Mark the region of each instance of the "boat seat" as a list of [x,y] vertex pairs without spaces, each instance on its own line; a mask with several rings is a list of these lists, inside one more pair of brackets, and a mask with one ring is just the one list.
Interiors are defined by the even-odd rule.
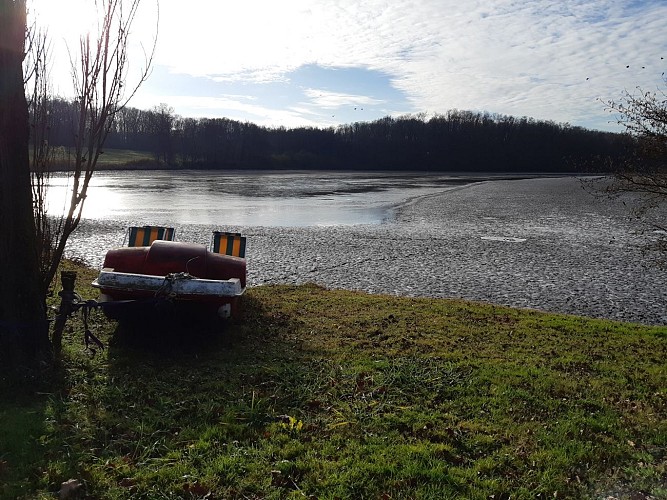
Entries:
[[213,231],[212,251],[215,253],[245,258],[246,244],[246,237],[241,235],[240,233],[235,233],[219,231]]
[[175,236],[175,231],[173,227],[151,226],[135,227],[129,227],[128,234],[128,247],[146,246],[150,246],[153,241],[158,240],[164,240],[173,241]]

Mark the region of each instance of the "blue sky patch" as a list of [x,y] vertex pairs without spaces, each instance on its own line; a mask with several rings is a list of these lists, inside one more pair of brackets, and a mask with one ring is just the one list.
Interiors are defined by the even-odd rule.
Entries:
[[[285,111],[285,126],[293,126],[287,121],[305,123],[314,122],[330,125],[360,121],[370,121],[392,114],[410,112],[411,107],[404,93],[395,88],[388,74],[364,68],[347,67],[343,68],[327,67],[311,64],[301,67],[273,81],[262,82],[171,73],[166,66],[156,66],[145,88],[157,99],[151,107],[163,102],[175,108],[176,113],[186,116],[224,117],[261,123],[262,116],[272,110]],[[198,108],[197,98],[205,98],[210,105],[207,113]],[[190,106],[184,98],[191,101]]]

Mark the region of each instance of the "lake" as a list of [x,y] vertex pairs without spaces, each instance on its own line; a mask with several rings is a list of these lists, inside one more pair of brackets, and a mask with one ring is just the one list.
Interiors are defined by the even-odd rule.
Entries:
[[[295,227],[366,224],[379,224],[392,217],[392,208],[411,198],[435,193],[474,180],[471,176],[365,172],[293,172],[200,171],[186,170],[182,171],[117,171],[96,173],[92,179],[84,209],[83,219],[101,221],[107,220],[126,221],[128,225],[176,225]],[[49,213],[61,214],[67,195],[68,178],[62,174],[52,176],[48,197]]]
[[[484,176],[331,172],[223,172],[181,171],[177,172],[102,172],[94,177],[81,226],[71,237],[65,253],[95,267],[101,266],[107,250],[122,245],[129,225],[157,224],[175,226],[177,240],[209,244],[212,229],[242,231],[247,237],[248,285],[315,282],[328,287],[412,296],[455,297],[506,305],[666,325],[667,270],[651,265],[651,256],[644,251],[655,239],[653,232],[638,232],[637,224],[620,201],[592,196],[575,177],[483,182]],[[62,206],[67,180],[56,176],[48,198],[52,208]]]

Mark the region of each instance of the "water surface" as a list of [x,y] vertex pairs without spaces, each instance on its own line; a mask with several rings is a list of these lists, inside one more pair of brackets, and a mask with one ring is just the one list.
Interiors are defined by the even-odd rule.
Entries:
[[[465,181],[459,177],[427,174],[335,172],[263,172],[189,171],[120,171],[96,173],[91,182],[83,214],[83,219],[126,221],[130,224],[191,225],[214,225],[292,227],[367,224],[378,224],[392,217],[392,208],[412,197],[432,194]],[[63,174],[52,177],[48,195],[49,211],[54,214],[61,213],[67,196],[68,178]]]

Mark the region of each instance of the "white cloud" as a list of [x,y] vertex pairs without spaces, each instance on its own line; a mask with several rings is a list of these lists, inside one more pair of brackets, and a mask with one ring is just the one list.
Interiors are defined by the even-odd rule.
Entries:
[[[287,0],[245,0],[241,2],[214,0],[160,1],[161,28],[155,63],[169,66],[173,72],[212,78],[220,82],[288,82],[288,73],[304,65],[315,64],[325,67],[362,67],[389,75],[394,86],[405,94],[415,111],[442,112],[452,108],[481,110],[606,127],[606,113],[597,98],[616,98],[624,88],[655,87],[665,66],[667,42],[667,4],[663,1],[628,2],[624,0],[534,0],[526,3],[513,0],[404,0]],[[363,97],[336,93],[331,89],[310,98],[323,108]],[[155,17],[147,7],[137,22],[136,33],[149,33]]]
[[387,101],[372,98],[367,96],[339,93],[329,91],[320,89],[305,89],[304,94],[311,99],[312,103],[320,107],[328,109],[334,109],[343,106],[351,106],[374,105],[383,104]]
[[161,96],[155,100],[144,94],[139,96],[139,101],[135,102],[135,106],[144,109],[150,109],[162,102],[166,102],[175,109],[176,113],[185,116],[197,118],[207,118],[230,117],[243,121],[250,121],[258,125],[269,126],[279,125],[290,127],[308,126],[313,127],[320,125],[322,120],[307,119],[304,115],[314,115],[314,112],[305,112],[300,108],[276,108],[249,103],[245,96],[198,97],[177,95],[167,96]]

